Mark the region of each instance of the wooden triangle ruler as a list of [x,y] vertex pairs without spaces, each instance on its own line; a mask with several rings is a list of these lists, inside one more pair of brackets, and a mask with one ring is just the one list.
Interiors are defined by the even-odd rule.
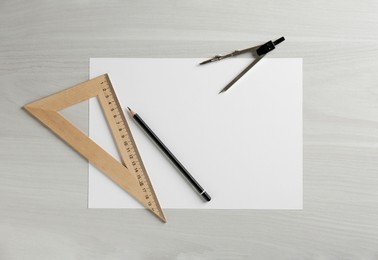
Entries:
[[[166,220],[138,151],[127,122],[113,87],[107,74],[106,74],[67,89],[24,106],[24,108],[66,142],[74,149],[104,173],[111,179],[130,194],[163,221],[166,222]],[[118,161],[97,144],[83,132],[61,115],[58,111],[91,98],[97,97],[102,108],[120,154],[122,159],[122,163]]]

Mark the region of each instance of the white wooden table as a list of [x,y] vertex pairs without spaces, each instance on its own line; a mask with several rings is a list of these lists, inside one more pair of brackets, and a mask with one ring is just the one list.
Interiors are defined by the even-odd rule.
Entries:
[[[0,259],[272,259],[378,259],[378,14],[378,1],[247,1],[114,1],[22,1],[0,0]],[[169,223],[163,224],[142,210],[87,210],[87,162],[20,108],[25,104],[88,79],[88,58],[93,57],[205,57],[255,45],[284,35],[287,41],[273,57],[304,57],[304,211],[220,210],[166,210]],[[87,102],[65,112],[74,122],[87,130],[88,118]]]

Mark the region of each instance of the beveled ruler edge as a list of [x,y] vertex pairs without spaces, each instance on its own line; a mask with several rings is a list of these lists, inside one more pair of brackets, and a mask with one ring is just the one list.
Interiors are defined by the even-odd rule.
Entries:
[[[163,222],[167,222],[145,168],[124,114],[108,75],[104,74],[61,91],[25,105],[23,108],[32,115],[96,167],[148,209]],[[122,159],[122,163],[117,160],[96,143],[86,134],[59,113],[60,110],[94,97],[97,97],[106,117],[107,122]],[[114,124],[116,118],[120,120],[118,125]],[[116,110],[117,114],[111,113]],[[137,164],[137,167],[130,167]],[[113,107],[118,109],[111,110]]]

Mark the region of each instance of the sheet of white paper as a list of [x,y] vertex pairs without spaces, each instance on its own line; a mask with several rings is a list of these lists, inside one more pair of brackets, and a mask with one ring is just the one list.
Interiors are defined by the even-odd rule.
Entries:
[[[129,106],[139,114],[194,177],[212,197],[211,202],[205,203],[181,175],[130,117],[126,116],[162,208],[225,209],[302,209],[302,59],[297,58],[285,59],[273,59],[265,58],[225,93],[217,93],[253,60],[245,58],[232,58],[202,66],[197,64],[205,59],[182,58],[91,58],[90,63],[90,78],[103,74],[108,73],[121,104],[125,107]],[[90,165],[89,172],[89,208],[141,208],[141,205],[99,171]],[[118,159],[119,157],[108,128],[96,99],[91,99],[90,104],[90,136]]]

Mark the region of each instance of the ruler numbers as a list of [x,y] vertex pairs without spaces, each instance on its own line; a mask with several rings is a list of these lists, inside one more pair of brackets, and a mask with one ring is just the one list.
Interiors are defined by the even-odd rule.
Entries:
[[144,173],[143,167],[141,165],[139,157],[134,148],[135,146],[132,138],[129,134],[129,130],[126,125],[125,118],[123,114],[122,110],[117,100],[113,91],[109,85],[107,81],[101,82],[103,92],[107,101],[108,108],[110,111],[112,116],[117,127],[118,133],[122,140],[127,156],[128,157],[123,159],[126,160],[127,159],[129,167],[125,166],[128,168],[132,167],[131,171],[135,174],[138,181],[140,187],[143,192],[148,205],[153,212],[157,211],[156,205],[153,194],[149,187],[150,183],[147,179]]
[[[108,75],[104,74],[92,79],[73,86],[67,89],[62,91],[25,105],[23,108],[27,111],[64,141],[112,180],[136,199],[162,221],[166,222],[165,217],[155,193],[134,140],[127,121],[110,80]],[[110,129],[121,158],[121,163],[92,139],[63,116],[58,111],[94,97],[98,99],[101,108]]]

